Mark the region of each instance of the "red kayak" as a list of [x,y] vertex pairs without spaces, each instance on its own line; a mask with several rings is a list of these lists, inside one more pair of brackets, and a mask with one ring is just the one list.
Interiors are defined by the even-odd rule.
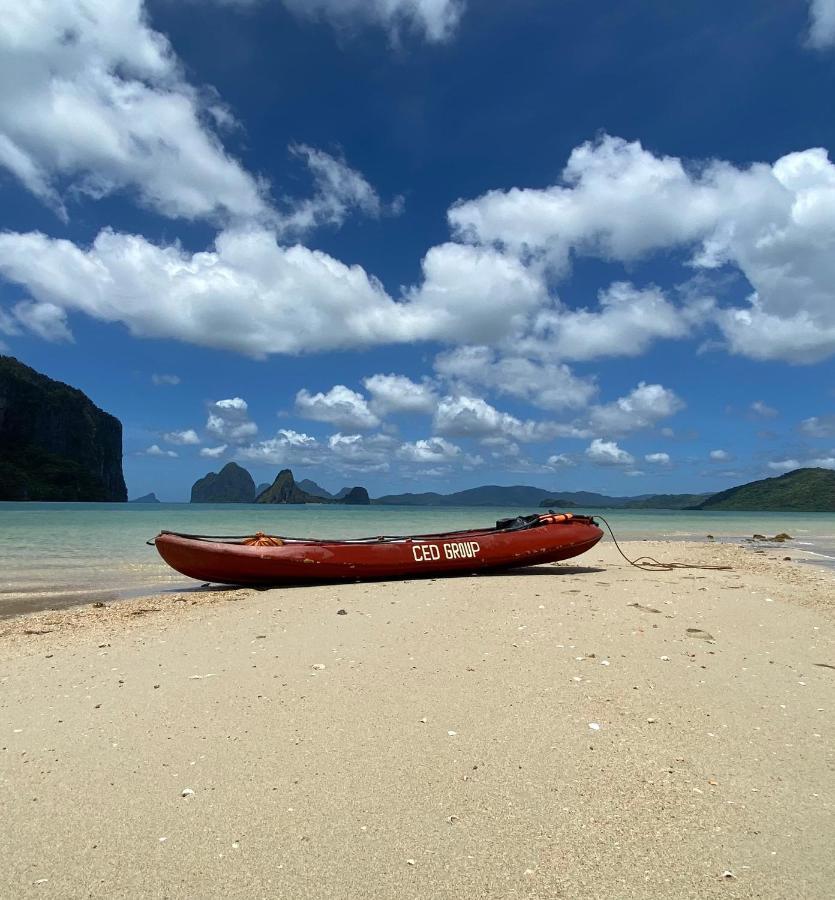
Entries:
[[352,540],[328,540],[302,539],[257,534],[250,537],[219,537],[187,535],[163,531],[154,542],[162,558],[178,572],[201,581],[240,585],[263,585],[400,578],[459,574],[547,563],[574,557],[592,548],[604,535],[592,517],[546,514],[499,521],[494,528],[402,537],[383,536]]

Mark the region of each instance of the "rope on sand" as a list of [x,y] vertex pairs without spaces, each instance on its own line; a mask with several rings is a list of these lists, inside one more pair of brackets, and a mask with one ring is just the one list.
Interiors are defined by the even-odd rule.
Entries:
[[665,563],[648,556],[643,556],[632,560],[628,558],[621,548],[608,521],[599,514],[594,517],[605,524],[620,555],[631,565],[644,571],[671,571],[677,569],[690,569],[723,571],[732,570],[733,566],[725,565],[698,565],[679,562],[673,562]]

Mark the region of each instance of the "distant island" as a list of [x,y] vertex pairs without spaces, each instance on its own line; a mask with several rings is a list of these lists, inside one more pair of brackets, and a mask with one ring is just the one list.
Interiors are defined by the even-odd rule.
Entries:
[[503,486],[487,485],[447,494],[434,492],[391,494],[371,499],[364,487],[343,488],[334,495],[309,478],[296,482],[291,469],[281,470],[272,484],[260,484],[257,490],[249,472],[235,463],[229,463],[218,473],[209,473],[192,487],[192,502],[224,502],[274,504],[303,504],[394,505],[420,507],[533,507],[571,510],[612,509],[800,511],[835,512],[835,472],[825,469],[799,469],[781,476],[757,481],[714,494],[649,494],[634,496],[613,496],[587,491],[552,491],[528,485]]
[[128,502],[135,503],[160,503],[154,492],[152,492],[147,494],[131,500]]
[[366,488],[359,486],[343,488],[338,494],[332,495],[314,482],[307,479],[297,483],[291,470],[285,469],[280,471],[272,484],[260,484],[257,489],[249,471],[231,461],[223,467],[219,473],[211,472],[199,480],[191,488],[191,503],[227,503],[290,504],[324,504],[369,505],[371,501]]
[[123,502],[128,499],[122,468],[122,425],[118,419],[100,409],[80,390],[50,378],[8,356],[0,356],[0,500],[35,501]]
[[256,485],[251,475],[246,469],[231,461],[225,465],[219,473],[211,472],[193,484],[191,491],[190,503],[254,503],[256,496]]

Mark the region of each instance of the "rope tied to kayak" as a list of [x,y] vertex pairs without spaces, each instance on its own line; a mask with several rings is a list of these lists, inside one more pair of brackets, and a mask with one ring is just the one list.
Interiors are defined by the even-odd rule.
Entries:
[[271,536],[259,531],[253,537],[248,537],[242,541],[243,544],[249,546],[267,546],[278,547],[283,546],[285,542],[281,539],[277,537]]
[[661,562],[650,556],[639,557],[634,560],[629,559],[621,548],[608,521],[603,516],[598,515],[594,517],[605,524],[620,555],[631,565],[644,571],[672,571],[678,569],[712,570],[721,571],[733,570],[731,565],[700,565],[677,562]]

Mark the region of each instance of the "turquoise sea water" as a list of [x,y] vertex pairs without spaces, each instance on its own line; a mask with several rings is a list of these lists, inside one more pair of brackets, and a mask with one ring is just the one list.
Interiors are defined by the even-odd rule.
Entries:
[[[33,609],[194,587],[198,584],[166,568],[154,548],[144,543],[163,529],[195,534],[242,535],[259,531],[299,537],[351,538],[382,534],[418,534],[492,525],[499,518],[532,513],[536,510],[504,507],[454,508],[300,506],[151,504],[0,503],[0,616],[28,608]],[[601,510],[589,512],[606,516],[619,538],[705,539],[707,534],[730,540],[785,531],[794,537],[793,547],[818,553],[820,562],[835,565],[835,514],[702,512],[694,511]]]

